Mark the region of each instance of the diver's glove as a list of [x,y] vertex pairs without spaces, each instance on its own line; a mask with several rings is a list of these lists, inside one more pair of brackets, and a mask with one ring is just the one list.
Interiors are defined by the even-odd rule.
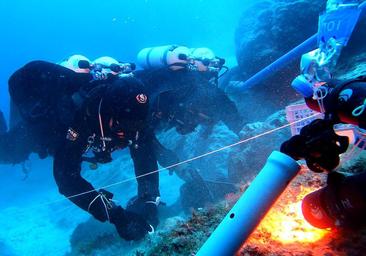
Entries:
[[340,161],[339,155],[345,152],[349,144],[347,136],[340,136],[336,134],[333,128],[333,122],[329,120],[316,119],[302,128],[299,135],[295,135],[289,140],[285,142],[281,145],[281,152],[286,154],[296,160],[305,159],[309,169],[315,172],[322,172],[324,171],[329,172],[336,168]]
[[120,237],[128,241],[133,240],[137,241],[143,239],[145,235],[153,231],[153,227],[147,223],[145,219],[141,216],[135,213],[128,211],[124,210],[121,206],[117,206],[109,211],[110,217],[110,222],[115,225],[118,233]]
[[137,214],[141,216],[150,224],[155,228],[157,227],[159,223],[158,212],[158,207],[161,203],[161,205],[165,205],[165,203],[161,202],[159,197],[140,198],[136,196],[132,198],[131,198],[127,204],[126,210]]

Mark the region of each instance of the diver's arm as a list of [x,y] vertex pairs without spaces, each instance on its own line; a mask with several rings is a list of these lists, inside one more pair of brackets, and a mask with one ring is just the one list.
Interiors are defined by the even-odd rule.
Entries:
[[54,177],[59,189],[60,193],[69,198],[74,204],[93,215],[97,220],[104,222],[108,220],[113,224],[114,224],[120,236],[126,240],[138,240],[143,238],[151,229],[150,225],[142,218],[134,213],[126,211],[120,206],[115,205],[112,200],[113,194],[105,190],[95,191],[94,187],[81,176],[81,168],[82,156],[84,145],[75,142],[67,141],[56,152],[54,160]]
[[76,205],[84,210],[89,212],[97,219],[104,222],[108,219],[105,208],[102,201],[97,197],[101,194],[96,191],[92,185],[81,176],[81,169],[82,155],[84,147],[81,143],[74,141],[65,141],[62,146],[57,149],[54,158],[53,171],[54,177],[60,193],[69,198]]
[[[141,216],[151,225],[155,227],[159,224],[158,211],[158,206],[160,203],[159,180],[159,174],[157,171],[158,167],[153,145],[151,134],[148,136],[144,136],[138,140],[138,144],[132,144],[130,147],[130,152],[134,165],[138,186],[138,195],[130,200],[127,205],[126,211],[133,212]],[[138,177],[145,174],[146,176]]]
[[241,131],[245,124],[245,123],[237,108],[237,107],[234,102],[230,100],[228,96],[220,89],[217,88],[217,94],[218,98],[217,100],[217,104],[220,109],[219,113],[221,114],[221,119],[228,128],[232,131],[239,136],[240,131]]

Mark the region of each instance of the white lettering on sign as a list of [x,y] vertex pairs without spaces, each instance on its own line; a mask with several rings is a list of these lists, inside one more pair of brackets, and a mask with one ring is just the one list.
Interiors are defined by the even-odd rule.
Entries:
[[325,23],[324,25],[327,32],[331,32],[335,30],[338,31],[340,29],[342,21],[338,20],[339,21],[330,21]]

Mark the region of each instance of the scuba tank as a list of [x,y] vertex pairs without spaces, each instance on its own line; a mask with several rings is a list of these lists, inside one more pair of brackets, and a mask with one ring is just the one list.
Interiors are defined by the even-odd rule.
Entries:
[[227,69],[227,67],[224,67],[225,61],[224,59],[215,56],[214,52],[208,48],[193,48],[189,49],[183,46],[169,45],[164,46],[145,48],[138,53],[137,59],[139,66],[144,69],[155,69],[167,67],[174,71],[176,70],[187,69],[191,71],[207,72],[211,72],[218,73],[223,67]]
[[184,68],[188,63],[189,50],[187,47],[174,45],[168,45],[164,46],[146,48],[142,49],[138,54],[137,59],[137,63],[144,69],[152,69],[159,68],[168,67],[172,70],[179,70]]
[[62,61],[59,65],[69,69],[77,73],[89,73],[90,71],[90,60],[86,57],[82,55],[73,55],[71,56],[65,60]]
[[365,190],[366,172],[345,177],[342,173],[333,172],[328,178],[328,185],[325,187],[309,194],[302,200],[302,211],[305,218],[310,224],[318,228],[324,229],[327,228],[357,228],[366,224],[366,188]]

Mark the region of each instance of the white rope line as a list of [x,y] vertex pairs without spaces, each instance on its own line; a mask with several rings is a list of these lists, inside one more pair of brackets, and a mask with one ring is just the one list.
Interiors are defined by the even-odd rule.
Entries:
[[205,157],[225,150],[236,146],[256,139],[275,132],[288,127],[295,124],[302,122],[305,120],[313,118],[322,114],[317,112],[316,114],[309,116],[287,124],[262,133],[246,139],[240,141],[209,152],[203,154],[183,161],[179,162],[163,168],[161,168],[151,172],[134,177],[128,178],[124,180],[100,187],[93,190],[86,191],[82,193],[77,194],[67,197],[46,203],[42,204],[44,206],[52,204],[69,199],[77,197],[97,191],[101,189],[104,189],[116,186],[125,183],[153,174],[158,173],[167,169],[173,168],[184,164],[189,163],[194,161]]
[[213,183],[220,184],[233,185],[237,185],[237,183],[232,182],[228,182],[217,180],[204,179],[202,180],[206,183]]

